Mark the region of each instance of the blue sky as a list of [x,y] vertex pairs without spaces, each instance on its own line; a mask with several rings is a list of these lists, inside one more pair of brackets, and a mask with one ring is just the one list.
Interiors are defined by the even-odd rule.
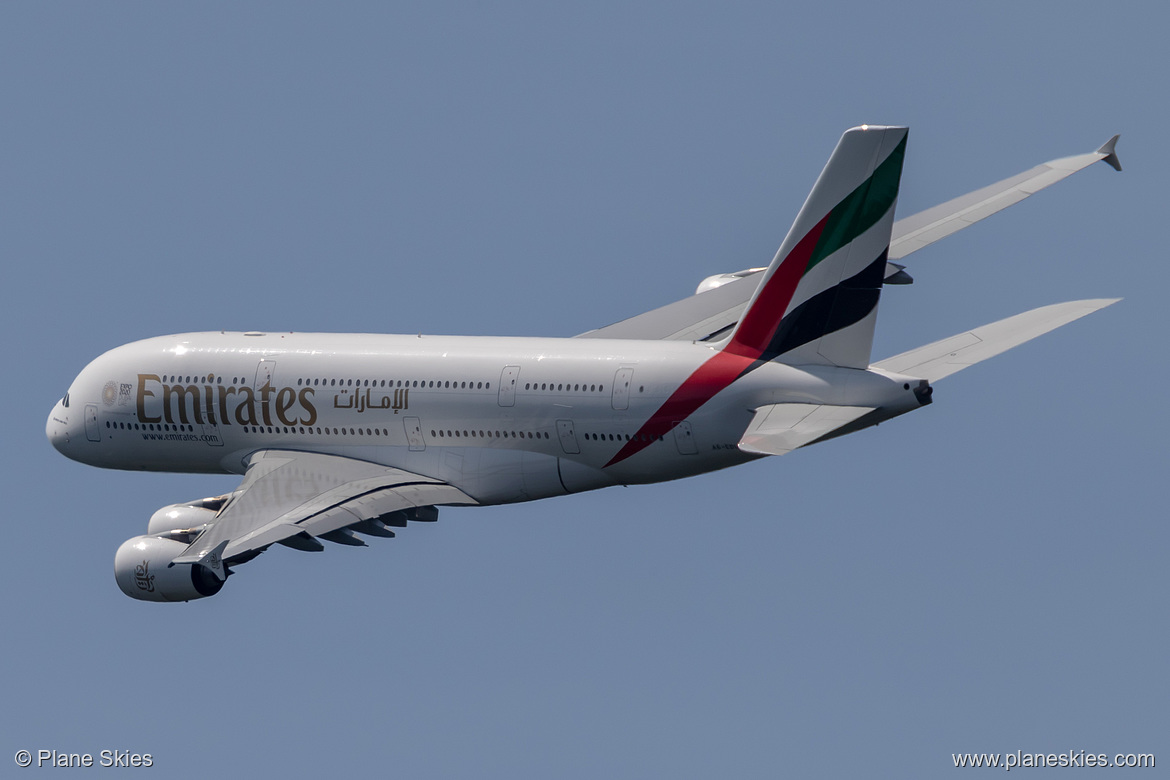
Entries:
[[[721,4],[9,3],[0,10],[0,247],[9,421],[2,451],[8,562],[3,568],[3,749],[151,752],[160,777],[226,775],[464,777],[939,776],[957,752],[1151,752],[1168,763],[1166,440],[1165,239],[1167,12],[1147,4],[1058,3]],[[874,354],[881,357],[1037,306],[1072,299],[1123,296],[1124,302],[939,384],[931,408],[853,436],[700,478],[514,506],[444,511],[441,520],[359,550],[335,547],[315,556],[277,548],[246,565],[218,597],[185,605],[145,605],[123,597],[112,579],[113,552],[162,505],[233,489],[235,478],[105,472],[62,459],[44,440],[44,417],[78,371],[102,351],[151,334],[226,329],[570,336],[687,295],[705,275],[768,263],[842,130],[864,122],[911,126],[898,214],[904,216],[1055,157],[1091,151],[1119,131],[1122,175],[1098,164],[1033,199],[907,259],[917,283],[884,293]]]

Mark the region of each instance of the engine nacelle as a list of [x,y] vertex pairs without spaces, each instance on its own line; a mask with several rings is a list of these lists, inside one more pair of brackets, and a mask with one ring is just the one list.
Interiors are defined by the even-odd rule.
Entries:
[[115,556],[115,575],[119,588],[127,595],[135,599],[160,602],[187,601],[214,595],[222,588],[223,582],[207,567],[197,564],[180,564],[168,568],[169,564],[189,546],[177,540],[152,536],[139,536],[122,543]]
[[702,280],[696,289],[696,295],[719,287],[742,278],[756,274],[767,269],[763,267],[746,269],[732,273],[717,274],[706,278]]
[[153,513],[148,523],[147,533],[152,536],[159,535],[164,535],[177,530],[198,529],[210,522],[215,516],[216,512],[210,509],[190,504],[174,504],[162,508]]

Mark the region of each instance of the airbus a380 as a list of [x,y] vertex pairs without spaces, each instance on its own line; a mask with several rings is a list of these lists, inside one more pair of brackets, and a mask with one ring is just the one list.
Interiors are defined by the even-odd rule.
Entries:
[[498,504],[542,499],[610,486],[673,480],[775,455],[876,424],[932,402],[933,382],[1113,303],[1116,299],[1082,300],[1040,308],[877,362],[870,355],[882,284],[910,282],[898,260],[1100,160],[1120,170],[1112,139],[1094,153],[1055,160],[900,221],[893,220],[907,138],[905,127],[861,126],[843,134],[770,266],[707,278],[689,298],[570,339],[306,333],[206,332],[150,338],[113,349],[86,365],[48,417],[46,434],[54,447],[71,459],[105,468],[243,474],[242,484],[230,494],[163,507],[150,518],[146,534],[126,541],[115,554],[115,579],[124,594],[147,601],[186,601],[216,594],[235,568],[275,544],[316,552],[325,541],[364,546],[358,534],[389,538],[410,522],[436,520],[438,506]]

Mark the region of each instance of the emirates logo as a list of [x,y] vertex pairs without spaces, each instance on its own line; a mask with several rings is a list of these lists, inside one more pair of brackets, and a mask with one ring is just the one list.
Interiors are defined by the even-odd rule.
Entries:
[[153,582],[156,576],[149,573],[148,569],[149,563],[145,560],[135,567],[135,584],[137,588],[146,592],[154,592],[154,587]]

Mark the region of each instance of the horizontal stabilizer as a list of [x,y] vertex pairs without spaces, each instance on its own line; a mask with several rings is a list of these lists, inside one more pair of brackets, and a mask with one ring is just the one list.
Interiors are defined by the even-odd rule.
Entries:
[[923,378],[935,382],[974,364],[978,363],[1112,304],[1121,299],[1093,299],[1056,304],[1031,310],[909,351],[873,364],[874,368]]
[[759,407],[738,445],[738,449],[749,453],[767,455],[782,455],[813,442],[872,411],[874,407],[863,407],[786,403]]

